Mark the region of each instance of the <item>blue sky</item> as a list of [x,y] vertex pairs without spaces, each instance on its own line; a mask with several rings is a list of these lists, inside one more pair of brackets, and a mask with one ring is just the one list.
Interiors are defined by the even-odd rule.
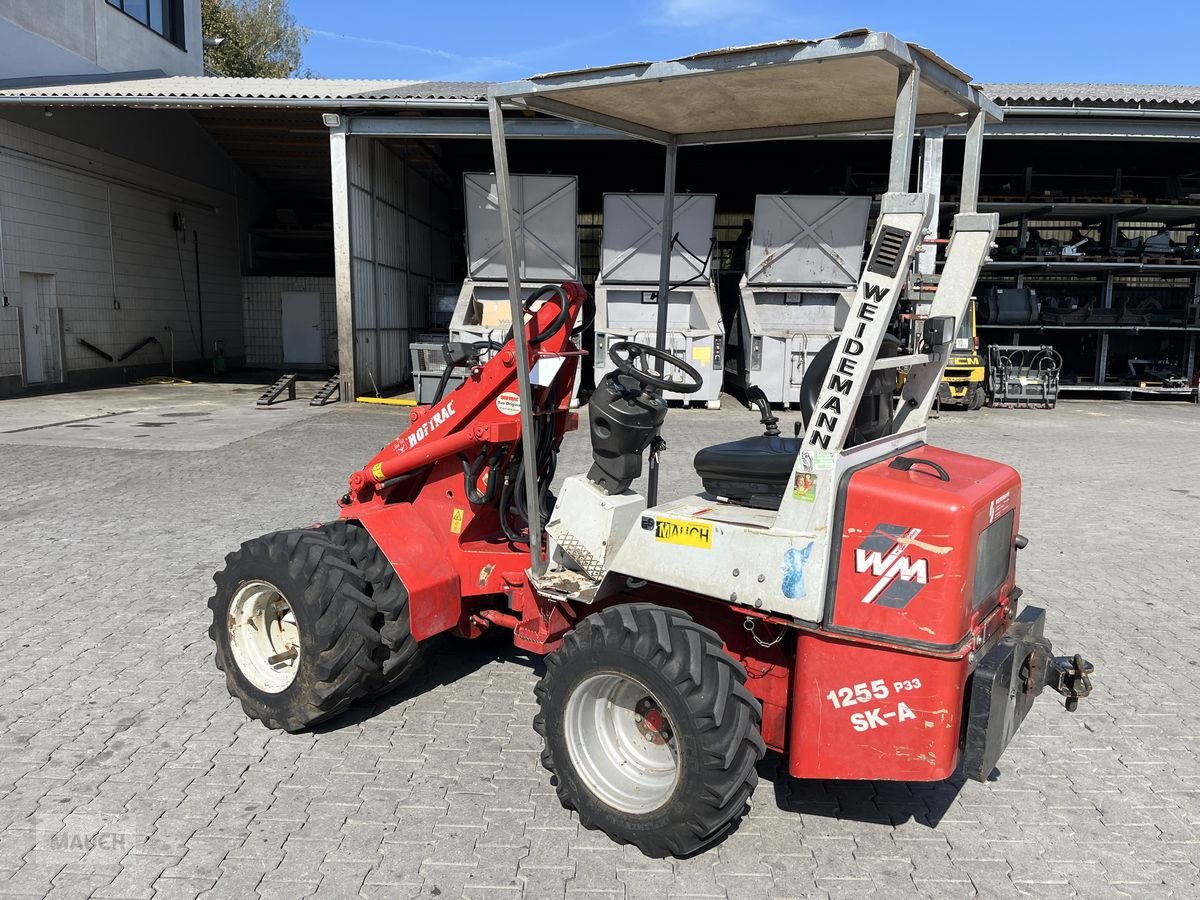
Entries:
[[997,3],[930,0],[807,3],[783,0],[621,0],[530,2],[460,0],[290,0],[293,13],[313,33],[305,52],[305,65],[321,76],[466,80],[511,80],[540,72],[629,61],[666,59],[701,50],[791,37],[821,37],[859,26],[891,31],[904,39],[926,45],[981,81],[1056,81],[1200,84],[1196,37],[1200,30],[1200,5],[1188,0],[1162,0],[1154,4],[1106,0],[1032,2],[1013,0]]

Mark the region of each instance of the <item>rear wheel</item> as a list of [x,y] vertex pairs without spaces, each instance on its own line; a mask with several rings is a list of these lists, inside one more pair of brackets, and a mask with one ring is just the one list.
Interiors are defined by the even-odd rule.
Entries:
[[972,411],[981,409],[984,405],[986,397],[983,385],[973,385],[969,390],[968,409]]
[[565,807],[576,810],[584,827],[600,828],[619,841],[633,843],[649,856],[687,856],[704,848],[732,830],[745,811],[757,780],[756,764],[766,750],[759,732],[762,708],[745,687],[745,670],[723,650],[721,638],[680,611],[648,604],[624,604],[591,615],[566,636],[562,648],[546,658],[547,672],[536,687],[540,711],[533,724],[544,740],[543,765],[555,775],[558,796]]
[[208,603],[214,617],[208,633],[216,646],[216,666],[225,673],[228,692],[240,701],[247,715],[271,727],[296,732],[337,714],[363,695],[374,673],[380,642],[372,623],[374,608],[361,575],[344,552],[319,532],[310,529],[273,533],[247,542],[226,557],[226,567],[214,575],[217,590]]
[[394,569],[365,528],[356,521],[338,520],[324,525],[321,530],[328,534],[331,540],[345,551],[366,580],[366,590],[378,612],[374,622],[379,633],[380,643],[376,672],[366,686],[367,695],[380,695],[397,687],[409,678],[422,663],[419,643],[412,637],[409,610],[409,593]]

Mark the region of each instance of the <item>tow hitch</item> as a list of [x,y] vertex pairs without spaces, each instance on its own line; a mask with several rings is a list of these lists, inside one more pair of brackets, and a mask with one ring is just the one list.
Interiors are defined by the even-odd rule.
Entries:
[[1089,676],[1094,670],[1093,664],[1083,659],[1081,655],[1077,654],[1071,657],[1054,657],[1050,659],[1046,674],[1045,684],[1066,698],[1065,705],[1067,711],[1073,712],[1077,709],[1079,700],[1088,696],[1092,688]]
[[971,677],[967,721],[963,743],[964,774],[976,780],[986,781],[1035,700],[1046,686],[1066,697],[1066,710],[1075,711],[1079,700],[1090,693],[1093,666],[1079,655],[1059,657],[1052,656],[1052,643],[1043,635],[1045,614],[1042,609],[1030,606],[1023,610],[1004,636],[979,662]]

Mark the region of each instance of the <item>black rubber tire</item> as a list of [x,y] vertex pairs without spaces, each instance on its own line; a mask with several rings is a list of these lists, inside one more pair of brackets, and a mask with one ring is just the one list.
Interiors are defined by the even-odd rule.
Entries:
[[970,388],[968,407],[968,411],[975,411],[980,409],[984,406],[985,400],[985,391],[982,385],[977,385]]
[[[376,613],[363,577],[343,549],[312,528],[272,533],[246,542],[226,557],[226,567],[213,576],[217,591],[208,603],[214,619],[208,631],[216,646],[216,667],[225,673],[228,692],[240,701],[246,714],[269,727],[298,732],[337,714],[363,695],[376,671],[380,637],[371,622]],[[300,656],[295,680],[280,693],[264,692],[253,685],[240,670],[231,652],[228,622],[230,604],[239,586],[250,580],[263,580],[279,590],[291,606],[300,635]]]
[[[540,709],[533,726],[545,741],[540,761],[553,775],[558,797],[564,806],[577,812],[584,827],[603,830],[620,843],[633,843],[648,857],[691,856],[731,832],[746,810],[757,781],[756,765],[766,751],[760,732],[761,706],[745,687],[746,670],[724,651],[720,637],[679,610],[640,603],[614,606],[587,617],[565,636],[563,647],[546,657],[546,671],[535,690]],[[613,809],[589,791],[578,773],[568,751],[563,718],[571,692],[587,677],[602,672],[627,673],[650,690],[672,723],[682,768],[673,796],[663,805],[644,816]]]
[[366,589],[377,611],[373,624],[379,634],[380,650],[377,660],[377,671],[366,688],[367,696],[378,696],[394,689],[407,680],[422,665],[421,647],[412,636],[409,609],[409,593],[394,568],[365,528],[357,522],[341,519],[321,526],[333,542],[344,549],[366,580]]

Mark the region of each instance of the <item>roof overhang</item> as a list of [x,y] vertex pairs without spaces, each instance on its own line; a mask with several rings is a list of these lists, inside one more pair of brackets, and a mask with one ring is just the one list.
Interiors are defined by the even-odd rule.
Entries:
[[0,106],[109,106],[172,109],[251,108],[272,109],[306,109],[366,111],[485,109],[481,90],[474,96],[446,96],[434,89],[441,83],[401,80],[232,78],[216,76],[171,76],[147,77],[147,73],[118,73],[102,78],[84,76],[70,79],[35,79],[22,84],[0,81]]
[[821,40],[794,40],[714,51],[665,62],[629,64],[547,74],[491,87],[489,95],[505,104],[609,128],[660,143],[705,144],[890,130],[894,117],[898,78],[902,72],[917,70],[920,84],[916,114],[916,127],[963,124],[978,110],[991,121],[1001,121],[1004,113],[959,70],[927,50],[884,33],[860,30]]

